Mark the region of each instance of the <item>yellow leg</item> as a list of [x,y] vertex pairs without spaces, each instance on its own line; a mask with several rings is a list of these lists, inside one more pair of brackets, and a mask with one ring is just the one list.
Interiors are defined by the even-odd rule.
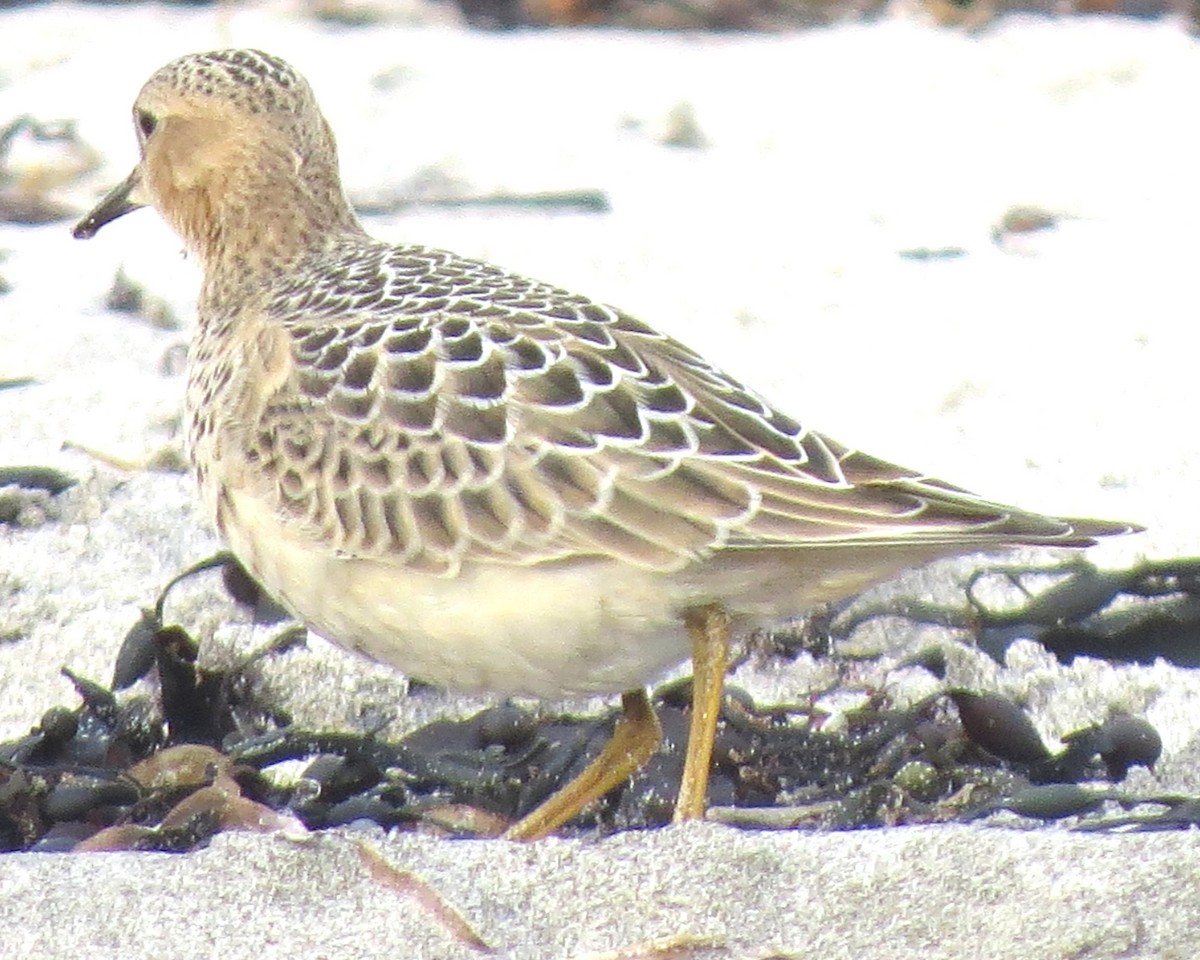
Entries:
[[686,757],[674,817],[676,823],[704,817],[706,809],[707,791],[717,724],[723,699],[724,681],[729,659],[730,641],[730,622],[728,614],[720,605],[713,604],[687,611],[685,621],[693,646],[693,683],[692,710]]
[[577,777],[554,793],[539,806],[505,832],[504,837],[513,840],[533,840],[543,838],[574,817],[586,806],[625,781],[644,765],[657,749],[662,739],[661,727],[644,690],[633,690],[622,695],[623,713],[611,738],[602,751]]

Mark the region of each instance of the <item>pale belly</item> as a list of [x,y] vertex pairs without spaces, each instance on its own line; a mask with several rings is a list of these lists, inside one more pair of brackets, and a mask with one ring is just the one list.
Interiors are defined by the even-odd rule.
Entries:
[[690,640],[681,619],[682,609],[668,577],[601,560],[528,567],[487,564],[466,565],[457,577],[437,577],[379,560],[343,557],[296,539],[276,521],[266,504],[236,494],[231,504],[237,517],[224,517],[221,525],[233,552],[267,588],[315,632],[338,645],[394,667],[409,675],[458,692],[534,696],[546,698],[615,693],[646,685],[691,655]]
[[691,656],[691,642],[682,619],[687,608],[717,602],[728,611],[736,631],[801,613],[814,604],[847,597],[910,566],[971,550],[968,544],[827,544],[772,551],[722,551],[677,572],[656,572],[601,558],[525,566],[484,563],[464,564],[456,577],[431,575],[385,560],[339,555],[279,520],[269,505],[243,492],[229,491],[218,524],[233,551],[254,576],[312,630],[336,644],[392,666],[408,675],[454,691],[554,698],[622,692],[647,685]]

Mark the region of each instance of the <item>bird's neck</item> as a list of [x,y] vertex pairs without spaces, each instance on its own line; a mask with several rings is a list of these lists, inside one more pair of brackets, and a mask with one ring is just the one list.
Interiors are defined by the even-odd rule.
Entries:
[[260,285],[287,270],[300,259],[340,237],[366,234],[342,191],[336,173],[303,175],[303,171],[276,171],[267,168],[251,171],[238,182],[205,185],[196,189],[186,203],[174,206],[179,215],[174,225],[205,270],[206,288],[213,281],[225,287]]

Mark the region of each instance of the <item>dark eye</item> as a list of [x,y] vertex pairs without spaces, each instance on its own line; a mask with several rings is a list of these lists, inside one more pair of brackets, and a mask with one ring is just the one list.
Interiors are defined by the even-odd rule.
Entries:
[[136,122],[139,130],[144,138],[149,138],[153,133],[156,127],[157,122],[154,116],[146,110],[138,110],[136,114]]

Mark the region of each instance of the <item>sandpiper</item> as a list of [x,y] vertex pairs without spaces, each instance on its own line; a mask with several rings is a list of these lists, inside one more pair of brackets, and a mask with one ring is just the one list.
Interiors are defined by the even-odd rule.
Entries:
[[681,343],[617,309],[454,253],[368,237],[343,193],[333,135],[306,81],[284,60],[252,49],[185,55],[157,71],[139,92],[133,113],[141,160],[74,230],[83,239],[130,210],[149,203],[178,232],[204,269],[186,396],[189,451],[207,513],[242,563],[306,625],[335,643],[452,690],[541,697],[621,692],[623,715],[606,749],[583,773],[510,828],[511,838],[544,837],[631,775],[655,751],[662,736],[645,685],[691,656],[694,668],[693,709],[675,820],[702,817],[731,633],[837,599],[932,559],[1015,545],[1082,546],[1135,528],[1119,523],[1051,518],[1005,506],[859,452],[806,428]]

